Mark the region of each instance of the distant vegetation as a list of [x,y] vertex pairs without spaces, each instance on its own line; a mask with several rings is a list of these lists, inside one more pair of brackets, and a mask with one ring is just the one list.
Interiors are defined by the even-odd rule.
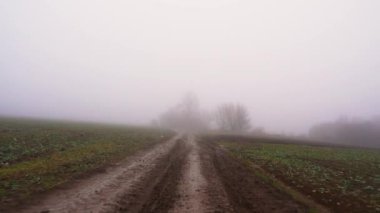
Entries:
[[158,120],[153,122],[155,126],[157,126],[174,130],[179,131],[196,132],[204,130],[208,128],[210,120],[208,119],[210,118],[200,107],[197,97],[193,94],[190,93],[183,97],[183,98],[177,105],[171,108],[165,112],[160,116]]
[[351,120],[344,118],[338,119],[337,121],[324,123],[317,125],[311,128],[309,134],[311,138],[326,141],[349,145],[361,146],[376,147],[380,148],[380,116],[371,120]]
[[17,195],[18,199],[29,196],[34,192],[47,190],[65,182],[74,177],[104,166],[110,163],[121,159],[137,151],[155,144],[168,138],[172,133],[155,129],[109,125],[76,123],[30,120],[8,119],[0,118],[0,203],[11,202]]
[[222,104],[213,112],[207,112],[201,108],[197,98],[193,93],[189,93],[175,106],[163,113],[158,120],[152,121],[153,126],[157,126],[175,130],[177,131],[194,132],[200,132],[213,129],[213,130],[217,129],[223,132],[234,133],[241,133],[248,132],[251,127],[249,114],[246,108],[240,104],[228,103]]
[[228,150],[235,156],[255,165],[260,167],[293,188],[311,197],[317,201],[338,212],[371,212],[380,211],[380,150],[376,150],[353,148],[344,148],[295,144],[282,144],[281,140],[277,140],[277,144],[273,139],[260,139],[233,137],[223,137],[219,136],[212,139]]
[[248,112],[244,106],[239,104],[228,103],[220,106],[218,108],[216,112],[216,116],[215,117],[216,123],[219,129],[225,132],[229,132],[240,133],[248,131],[251,128],[249,116]]

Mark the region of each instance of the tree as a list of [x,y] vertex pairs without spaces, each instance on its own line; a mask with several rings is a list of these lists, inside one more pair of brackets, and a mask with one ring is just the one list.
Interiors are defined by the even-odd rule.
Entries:
[[199,103],[197,98],[194,94],[190,93],[185,95],[179,104],[162,114],[160,118],[160,123],[163,127],[179,131],[194,132],[203,130],[208,127],[208,121],[207,117],[202,111],[199,106]]
[[336,121],[323,123],[313,126],[309,131],[309,136],[312,138],[324,141],[339,143],[350,145],[356,145],[372,147],[380,147],[380,122],[379,118],[375,118],[368,120],[356,119],[340,118]]
[[226,103],[218,107],[216,114],[216,123],[219,128],[220,129],[224,131],[233,132],[242,132],[247,131],[251,128],[250,123],[249,115],[245,107],[239,104]]

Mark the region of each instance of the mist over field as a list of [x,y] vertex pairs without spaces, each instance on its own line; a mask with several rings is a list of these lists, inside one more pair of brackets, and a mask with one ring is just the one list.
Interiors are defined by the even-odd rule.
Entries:
[[241,104],[247,110],[252,128],[263,127],[267,132],[291,134],[308,134],[310,128],[316,124],[335,121],[342,116],[355,119],[370,120],[380,113],[380,65],[379,54],[380,48],[379,1],[374,0],[301,1],[264,1],[228,0],[182,1],[166,0],[146,1],[20,1],[0,1],[0,114],[4,116],[20,116],[140,124],[148,124],[177,103],[189,92],[196,95],[203,110],[213,112],[223,103]]
[[109,213],[142,212],[200,213],[205,212],[256,212],[265,213],[282,212],[317,213],[342,212],[380,212],[380,0],[372,0],[160,0],[0,0],[0,212],[105,212]]

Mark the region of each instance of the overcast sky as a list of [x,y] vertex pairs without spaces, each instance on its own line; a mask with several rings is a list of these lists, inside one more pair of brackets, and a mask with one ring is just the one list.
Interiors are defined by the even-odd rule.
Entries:
[[2,0],[0,4],[0,115],[11,115],[136,123],[147,123],[174,104],[186,93],[190,91],[197,94],[203,107],[209,110],[224,102],[240,102],[249,109],[253,125],[262,126],[269,131],[303,133],[314,123],[335,119],[341,115],[366,118],[380,113],[380,1],[376,0],[291,0],[287,1],[225,0],[72,0],[58,1]]

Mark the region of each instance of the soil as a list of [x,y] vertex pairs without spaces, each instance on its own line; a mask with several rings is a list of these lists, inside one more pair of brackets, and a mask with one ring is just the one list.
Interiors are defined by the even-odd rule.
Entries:
[[151,149],[137,155],[118,165],[108,169],[102,173],[97,173],[87,178],[71,183],[69,187],[54,190],[47,196],[12,210],[16,212],[157,212],[169,212],[173,213],[186,212],[300,212],[307,212],[308,208],[295,201],[291,197],[259,179],[242,163],[214,144],[206,142],[202,143],[193,135],[184,136],[180,135]]
[[255,176],[253,172],[249,169],[243,163],[229,155],[228,153],[219,147],[211,143],[202,143],[203,151],[207,157],[208,154],[212,160],[212,164],[213,168],[216,172],[216,179],[220,180],[227,194],[233,212],[237,212],[241,213],[248,212],[307,212],[308,208],[299,203],[283,192],[278,190],[262,180],[261,178]]

